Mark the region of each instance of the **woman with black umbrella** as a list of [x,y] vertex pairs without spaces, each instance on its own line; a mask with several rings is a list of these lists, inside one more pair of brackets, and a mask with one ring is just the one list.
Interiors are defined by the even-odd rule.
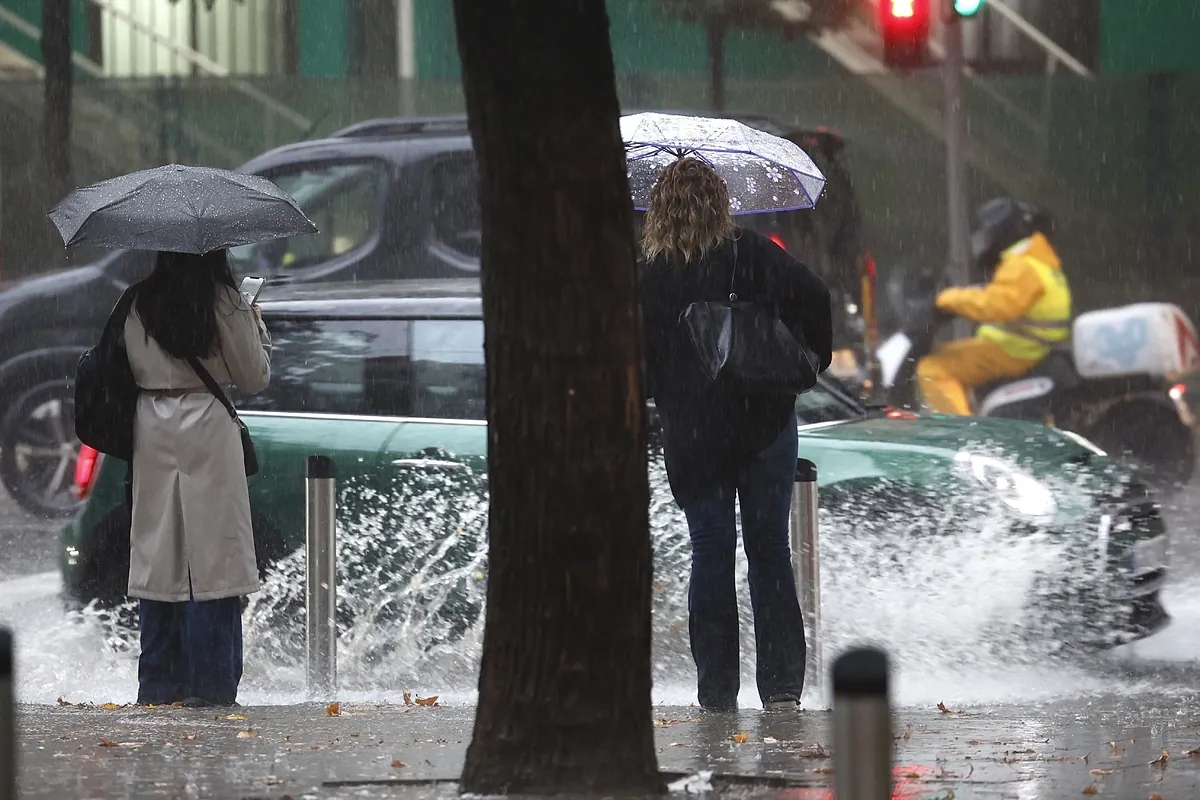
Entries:
[[240,296],[224,250],[201,256],[160,251],[152,275],[134,287],[133,304],[124,326],[125,349],[140,392],[135,416],[129,594],[140,599],[141,647],[138,704],[235,705],[242,669],[241,597],[259,589],[241,431],[221,401],[206,387],[205,370],[221,388],[233,384],[249,394],[265,390],[270,378],[270,339],[257,309]]

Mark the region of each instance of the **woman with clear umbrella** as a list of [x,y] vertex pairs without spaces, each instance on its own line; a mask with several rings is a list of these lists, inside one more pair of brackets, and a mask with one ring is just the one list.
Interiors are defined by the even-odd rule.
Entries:
[[692,545],[692,571],[689,589],[689,635],[698,673],[698,701],[705,710],[736,711],[740,680],[739,627],[735,582],[736,502],[740,507],[755,626],[758,690],[764,709],[797,709],[804,683],[806,644],[790,554],[788,520],[798,449],[794,392],[741,392],[737,386],[713,381],[703,368],[682,318],[693,304],[723,301],[735,292],[739,298],[765,301],[778,308],[779,320],[806,340],[821,372],[830,364],[832,336],[830,292],[817,276],[768,239],[734,225],[726,181],[703,159],[683,156],[660,169],[650,194],[641,240],[644,257],[641,292],[646,338],[648,386],[662,420],[664,453],[671,490],[687,519]]

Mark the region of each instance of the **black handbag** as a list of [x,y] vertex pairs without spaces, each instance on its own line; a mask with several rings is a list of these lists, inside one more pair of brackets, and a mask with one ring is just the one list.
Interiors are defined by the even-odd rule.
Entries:
[[97,344],[83,353],[77,365],[73,390],[75,406],[74,423],[76,435],[82,443],[100,452],[124,461],[131,461],[133,456],[134,423],[139,392],[124,345],[124,326],[134,298],[133,286],[123,293],[113,309]]
[[760,303],[739,300],[735,290],[737,271],[737,242],[735,238],[729,297],[728,301],[691,303],[682,313],[680,319],[709,379],[746,394],[774,393],[783,394],[800,394],[810,390],[817,384],[818,360],[804,342],[786,326],[773,309]]
[[245,469],[245,474],[250,477],[258,472],[259,466],[255,445],[248,429],[237,413],[230,400],[198,358],[190,356],[187,361],[209,390],[224,406],[239,430],[243,452]]

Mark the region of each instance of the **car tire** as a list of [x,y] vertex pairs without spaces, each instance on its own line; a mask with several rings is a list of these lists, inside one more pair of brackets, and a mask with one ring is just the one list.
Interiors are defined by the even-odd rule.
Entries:
[[74,469],[79,447],[74,428],[74,395],[72,381],[63,379],[41,382],[18,397],[0,420],[0,479],[13,500],[27,512],[44,517],[63,517],[73,515],[82,504],[73,493]]

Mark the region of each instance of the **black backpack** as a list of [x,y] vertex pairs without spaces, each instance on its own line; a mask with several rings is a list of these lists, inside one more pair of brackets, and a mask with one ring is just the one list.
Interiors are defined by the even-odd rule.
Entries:
[[83,354],[77,366],[74,390],[76,435],[82,443],[98,451],[122,460],[131,461],[133,454],[133,428],[139,391],[125,349],[123,331],[135,295],[131,286],[121,297],[111,313],[98,343]]

